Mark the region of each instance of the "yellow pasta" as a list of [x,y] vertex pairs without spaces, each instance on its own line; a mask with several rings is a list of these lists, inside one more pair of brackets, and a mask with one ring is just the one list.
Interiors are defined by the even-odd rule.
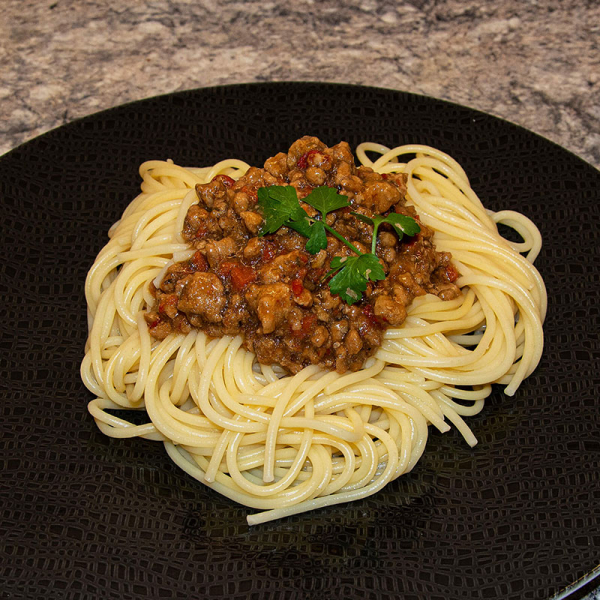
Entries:
[[[423,223],[435,230],[436,249],[450,252],[461,276],[457,281],[463,295],[447,302],[432,295],[417,297],[408,310],[408,317],[401,327],[387,329],[382,347],[359,371],[340,375],[312,365],[292,376],[275,366],[260,365],[243,346],[240,336],[211,339],[202,331],[171,335],[159,342],[150,336],[142,313],[154,302],[148,286],[173,263],[190,255],[181,235],[185,214],[196,198],[193,187],[223,173],[237,180],[249,167],[240,160],[227,160],[206,168],[183,168],[170,162],[152,161],[141,164],[142,190],[109,231],[110,240],[99,254],[88,275],[85,290],[88,307],[89,335],[81,368],[82,379],[94,397],[88,408],[102,433],[115,438],[136,437],[163,442],[170,458],[190,475],[226,497],[259,511],[247,517],[250,525],[369,496],[414,467],[425,449],[429,425],[445,433],[453,424],[471,446],[477,441],[464,419],[481,411],[494,383],[505,386],[504,393],[511,396],[536,367],[542,353],[546,295],[543,282],[533,263],[541,248],[540,232],[527,217],[509,210],[493,213],[483,207],[458,162],[438,150],[414,144],[393,149],[367,142],[357,148],[358,161],[380,173],[407,173],[407,203],[414,205]],[[150,422],[137,426],[107,411],[117,409],[145,409]],[[513,227],[524,240],[517,244],[499,236],[497,223]]]

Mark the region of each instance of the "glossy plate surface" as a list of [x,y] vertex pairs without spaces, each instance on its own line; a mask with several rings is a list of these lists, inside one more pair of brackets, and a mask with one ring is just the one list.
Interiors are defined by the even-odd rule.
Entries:
[[[189,91],[133,103],[74,122],[26,144],[0,158],[2,329],[0,444],[0,599],[126,598],[385,599],[550,598],[591,571],[600,563],[600,439],[600,308],[600,172],[554,144],[500,119],[437,100],[393,91],[329,84],[288,83],[247,85]],[[91,397],[78,377],[87,330],[83,286],[87,270],[106,241],[106,232],[139,189],[138,165],[146,159],[171,159],[182,165],[206,165],[227,157],[239,157],[257,166],[304,134],[316,135],[326,143],[376,141],[391,146],[412,142],[430,144],[451,154],[463,165],[477,193],[489,209],[517,209],[532,218],[542,230],[545,245],[537,264],[548,286],[550,309],[545,327],[546,347],[540,367],[510,399],[497,389],[480,415],[468,421],[480,443],[471,450],[456,431],[443,435],[432,430],[425,454],[412,473],[397,480],[374,497],[249,529],[244,518],[247,511],[187,476],[170,462],[161,444],[138,440],[114,440],[101,435],[85,408]]]

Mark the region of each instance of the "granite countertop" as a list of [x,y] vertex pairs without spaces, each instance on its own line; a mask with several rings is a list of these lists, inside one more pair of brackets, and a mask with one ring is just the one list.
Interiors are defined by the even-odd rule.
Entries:
[[[0,32],[0,155],[46,131],[83,116],[133,100],[190,88],[260,81],[323,81],[370,85],[420,93],[456,102],[508,119],[558,143],[600,169],[600,4],[589,0],[496,0],[400,0],[392,3],[379,0],[298,0],[294,2],[259,0],[123,0],[111,4],[95,0],[4,0]],[[600,591],[586,597],[600,599]]]
[[4,0],[0,36],[0,154],[64,122],[126,102],[172,91],[223,84],[280,80],[325,81],[372,85],[425,94],[470,106],[512,121],[555,141],[600,169],[600,4],[586,0],[497,0],[404,0],[392,3],[375,0],[352,0],[341,6],[335,0],[261,1],[170,0],[103,2],[91,0]]

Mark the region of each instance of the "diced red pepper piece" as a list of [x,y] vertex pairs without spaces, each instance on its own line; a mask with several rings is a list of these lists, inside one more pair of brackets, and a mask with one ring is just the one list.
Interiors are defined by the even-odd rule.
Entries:
[[293,294],[297,297],[301,295],[304,290],[303,281],[299,278],[295,279],[291,282],[291,287]]
[[458,279],[459,275],[459,273],[452,263],[449,263],[446,268],[446,276],[448,280],[448,281],[453,283]]
[[265,242],[262,253],[262,261],[267,262],[271,261],[277,254],[276,248],[274,244],[270,242]]
[[208,264],[204,256],[200,251],[196,251],[190,260],[190,266],[193,272],[198,272],[200,271],[205,272],[208,268]]
[[219,174],[214,177],[212,181],[218,180],[222,182],[225,187],[230,188],[234,185],[235,181],[230,177],[226,175],[222,174]]
[[312,332],[317,321],[316,314],[310,313],[303,317],[301,328],[298,330],[291,330],[292,335],[297,338],[304,338]]
[[253,201],[257,202],[258,199],[257,195],[257,191],[248,186],[244,185],[240,190],[240,192],[243,192],[250,196]]
[[221,262],[218,268],[219,272],[220,275],[225,276],[229,276],[231,273],[232,269],[236,266],[240,264],[238,261],[226,261],[228,260]]
[[308,165],[308,161],[310,157],[311,156],[320,152],[318,149],[312,149],[300,157],[297,162],[297,167],[304,170],[307,169]]
[[313,329],[317,321],[317,317],[314,313],[310,313],[303,318],[302,326],[302,330],[304,333],[304,335],[308,335]]
[[231,279],[232,287],[238,291],[242,290],[251,283],[256,280],[257,276],[253,268],[245,265],[240,264],[231,268]]
[[373,327],[382,328],[383,324],[380,318],[378,318],[374,313],[372,304],[366,303],[362,310],[363,314],[370,325]]

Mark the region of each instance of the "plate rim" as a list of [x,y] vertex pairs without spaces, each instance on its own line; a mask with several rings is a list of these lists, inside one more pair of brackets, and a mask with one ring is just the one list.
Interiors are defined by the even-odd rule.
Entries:
[[[154,95],[115,105],[71,120],[55,127],[21,143],[0,156],[0,167],[7,160],[13,160],[18,152],[27,151],[29,147],[41,141],[62,131],[77,127],[83,122],[88,120],[101,119],[123,109],[136,107],[152,101],[178,96],[192,95],[203,92],[212,93],[234,89],[247,89],[272,86],[281,88],[299,86],[336,87],[348,89],[367,90],[395,94],[467,110],[472,113],[481,115],[495,120],[529,135],[537,138],[545,144],[549,144],[579,162],[583,166],[590,169],[594,175],[600,179],[600,170],[572,151],[540,134],[507,119],[464,104],[428,95],[410,91],[376,86],[370,86],[337,82],[305,81],[295,80],[288,81],[250,82],[188,88]],[[600,573],[600,564],[574,582],[568,585],[548,600],[562,600],[596,578]],[[597,234],[600,239],[600,228]]]
[[21,150],[26,146],[60,130],[71,127],[79,126],[82,121],[100,117],[110,112],[133,107],[136,105],[180,95],[185,95],[203,92],[216,92],[220,90],[274,86],[278,87],[309,86],[317,86],[361,89],[394,94],[400,94],[429,102],[435,102],[461,109],[466,109],[487,118],[491,118],[534,136],[570,155],[600,176],[600,169],[573,151],[550,139],[524,126],[514,122],[509,119],[466,104],[426,94],[415,92],[409,90],[340,82],[329,82],[309,80],[277,80],[273,81],[258,81],[215,85],[211,86],[191,87],[153,95],[128,101],[75,118],[65,123],[58,125],[23,142],[0,156],[0,162],[14,152]]

